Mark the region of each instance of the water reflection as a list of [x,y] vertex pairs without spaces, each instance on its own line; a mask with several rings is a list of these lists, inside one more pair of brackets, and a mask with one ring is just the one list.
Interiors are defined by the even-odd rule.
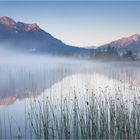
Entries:
[[[140,74],[139,64],[135,62],[108,62],[76,61],[62,61],[54,60],[53,62],[45,61],[41,63],[36,61],[33,66],[30,62],[30,64],[22,64],[18,65],[14,63],[10,64],[2,64],[0,67],[0,71],[1,75],[0,80],[0,121],[5,119],[5,122],[1,122],[0,130],[1,134],[0,133],[1,138],[10,138],[10,133],[14,134],[16,137],[18,132],[19,127],[25,136],[30,139],[30,133],[24,133],[28,130],[25,131],[25,118],[28,118],[27,112],[29,112],[31,103],[34,100],[38,100],[43,102],[43,100],[49,97],[49,99],[53,106],[60,107],[61,103],[61,97],[63,101],[64,100],[73,100],[75,95],[73,94],[74,92],[81,103],[83,107],[83,102],[90,103],[91,95],[89,94],[93,92],[96,94],[96,98],[101,99],[102,96],[101,93],[103,94],[108,93],[107,97],[110,98],[110,95],[115,97],[117,93],[124,93],[120,96],[124,99],[129,101],[134,99],[134,97],[139,97],[140,85]],[[9,121],[11,121],[11,129],[9,126]]]
[[[127,83],[131,86],[136,85],[134,86],[139,86],[140,84],[140,77],[139,72],[140,72],[138,64],[136,64],[132,66],[132,63],[125,62],[122,66],[122,64],[117,62],[113,63],[105,62],[106,63],[98,62],[87,62],[83,61],[83,62],[79,61],[78,63],[67,62],[63,63],[54,62],[51,64],[47,62],[46,62],[42,64],[36,63],[37,65],[33,67],[31,66],[33,65],[28,66],[28,65],[11,65],[4,64],[0,66],[0,71],[1,75],[0,80],[0,105],[9,105],[13,103],[18,99],[19,100],[26,98],[38,97],[41,93],[50,88],[57,83],[61,82],[65,77],[70,77],[73,75],[81,74],[81,76],[77,77],[73,82],[77,82],[77,78],[78,79],[80,83],[82,81],[91,88],[90,86],[93,86],[98,82],[98,87],[103,87],[103,85],[102,84],[105,78],[99,78],[102,76],[106,77],[109,79],[117,80],[121,86],[122,85]],[[91,77],[92,78],[85,79],[81,79],[82,75]],[[94,79],[96,79],[95,83],[91,85],[90,84],[90,82]],[[96,74],[101,75],[96,78],[91,76],[95,75]],[[106,86],[110,85],[107,80],[106,82]],[[102,79],[102,81],[99,80]]]

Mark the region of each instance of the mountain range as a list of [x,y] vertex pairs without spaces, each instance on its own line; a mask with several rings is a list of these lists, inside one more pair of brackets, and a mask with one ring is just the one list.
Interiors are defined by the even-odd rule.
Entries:
[[78,53],[85,54],[89,52],[89,50],[84,48],[81,48],[73,46],[67,45],[60,40],[55,38],[53,36],[42,29],[36,24],[28,24],[21,22],[16,22],[12,19],[8,17],[4,16],[5,17],[0,17],[0,43],[3,44],[7,44],[4,46],[8,46],[9,47],[8,49],[16,50],[20,51],[39,53],[47,53],[60,54],[71,55],[71,54],[75,55]]
[[126,51],[131,51],[132,54],[136,54],[136,52],[139,56],[140,50],[140,36],[139,34],[135,34],[131,36],[122,38],[118,40],[102,45],[98,47],[90,48],[80,48],[76,46],[67,45],[60,40],[54,37],[50,34],[42,29],[36,24],[29,24],[21,22],[17,22],[13,20],[13,19],[9,17],[3,16],[4,17],[0,17],[0,44],[7,44],[5,45],[8,49],[15,50],[16,50],[24,52],[39,53],[43,54],[50,53],[48,54],[67,55],[83,55],[94,56],[96,53],[101,52],[99,53],[104,53],[108,51],[108,47],[112,49],[112,48],[116,50],[118,56],[122,56],[126,54],[128,52]]
[[128,55],[129,52],[129,57],[135,57],[135,59],[139,59],[140,57],[140,35],[138,34],[133,34],[135,35],[130,35],[132,36],[122,38],[115,41],[113,41],[104,45],[100,46],[97,48],[97,52],[108,52],[108,50],[109,48],[116,51],[118,56],[124,56]]
[[136,45],[140,43],[140,35],[138,34],[134,34],[134,35],[127,37],[122,38],[120,39],[107,44],[100,46],[100,48],[104,48],[108,46],[109,45],[112,47],[119,48],[117,49],[122,48],[134,49],[134,48],[139,50],[140,48],[140,47],[136,46]]

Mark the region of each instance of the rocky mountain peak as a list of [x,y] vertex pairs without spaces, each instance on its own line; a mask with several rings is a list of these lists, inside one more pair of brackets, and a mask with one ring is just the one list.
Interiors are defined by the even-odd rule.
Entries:
[[38,25],[36,24],[26,24],[21,22],[17,22],[16,26],[17,26],[18,29],[28,31],[34,31],[40,29]]
[[139,34],[135,34],[131,36],[130,35],[130,39],[134,40],[135,41],[139,41],[140,39],[140,35]]
[[3,16],[1,17],[0,18],[0,23],[4,25],[12,27],[13,26],[15,26],[16,22],[12,19],[8,17],[4,16]]
[[38,25],[36,24],[28,24],[21,22],[16,22],[11,18],[4,16],[2,17],[0,17],[0,24],[1,24],[7,27],[15,30],[15,28],[18,32],[18,30],[27,31],[34,31],[40,29]]

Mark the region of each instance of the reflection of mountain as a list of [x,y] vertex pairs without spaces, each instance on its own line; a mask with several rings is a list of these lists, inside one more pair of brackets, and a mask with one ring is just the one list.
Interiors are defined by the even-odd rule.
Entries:
[[64,44],[62,41],[55,38],[51,35],[43,30],[36,24],[27,24],[20,22],[16,22],[12,19],[8,17],[0,17],[0,43],[6,43],[6,45],[4,45],[4,47],[9,46],[9,48],[8,49],[28,52],[35,53],[47,53],[60,54],[71,55],[81,54],[85,54],[89,53],[89,51],[88,49],[80,48]]
[[5,98],[0,98],[0,105],[9,105],[14,103],[17,99],[15,96],[9,96],[11,95],[4,97]]
[[11,105],[12,104],[18,99],[22,100],[24,98],[37,98],[39,95],[40,94],[35,92],[29,91],[28,93],[24,93],[21,99],[20,96],[20,92],[15,93],[17,92],[10,93],[12,92],[9,92],[9,96],[7,93],[6,95],[8,96],[4,96],[0,98],[0,105]]
[[113,79],[120,80],[123,82],[131,82],[135,84],[139,85],[140,81],[140,79],[139,74],[140,70],[135,67],[136,66],[131,67],[130,63],[127,64],[122,66],[120,63],[116,63],[115,66],[118,66],[114,68],[114,64],[106,63],[98,63],[94,64],[93,62],[93,66],[89,65],[88,67],[85,67],[84,64],[74,65],[71,64],[67,65],[60,65],[57,67],[52,68],[48,68],[41,70],[32,70],[34,69],[27,71],[22,69],[16,70],[19,72],[14,73],[9,70],[9,73],[2,73],[4,80],[5,78],[5,82],[3,82],[3,79],[0,79],[0,105],[6,105],[14,103],[17,99],[21,100],[25,98],[30,98],[39,96],[42,92],[49,88],[60,81],[64,78],[71,75],[80,73],[83,74],[87,73],[92,74],[98,73],[98,74],[106,76],[110,79]]
[[24,68],[19,69],[17,68],[13,73],[12,68],[8,68],[11,70],[6,71],[4,68],[1,72],[2,78],[1,76],[0,83],[0,104],[4,104],[7,105],[12,103],[17,99],[21,100],[25,98],[29,98],[36,97],[42,92],[46,89],[50,88],[51,86],[60,81],[65,77],[73,73],[72,71],[69,71],[69,69],[64,67],[63,69],[61,66],[59,67],[41,69],[36,70],[32,69],[26,71]]

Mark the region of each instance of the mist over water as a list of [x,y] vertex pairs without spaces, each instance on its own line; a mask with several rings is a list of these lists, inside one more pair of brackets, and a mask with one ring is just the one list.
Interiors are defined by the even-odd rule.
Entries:
[[[2,121],[0,128],[1,129],[0,138],[10,138],[11,131],[16,138],[18,132],[18,128],[20,128],[24,136],[25,133],[25,118],[28,115],[24,113],[26,107],[26,113],[30,111],[30,107],[31,103],[35,100],[40,102],[47,98],[51,101],[52,107],[56,106],[59,107],[61,103],[61,100],[73,100],[75,97],[75,93],[79,101],[79,103],[82,108],[84,102],[90,102],[90,93],[94,91],[96,98],[100,100],[103,95],[106,94],[108,98],[111,97],[115,99],[117,93],[122,93],[121,97],[123,100],[127,100],[129,101],[134,99],[134,97],[139,97],[140,83],[140,67],[139,62],[132,62],[126,61],[122,62],[116,61],[96,61],[92,59],[91,60],[62,57],[55,56],[51,55],[43,55],[27,54],[16,52],[12,52],[2,49],[0,52],[0,112],[0,116],[1,120],[5,119],[5,123]],[[30,134],[28,132],[25,137],[30,138]],[[9,127],[9,120],[11,121],[10,128]],[[59,111],[59,108],[55,109]],[[131,111],[131,104],[130,109]]]

